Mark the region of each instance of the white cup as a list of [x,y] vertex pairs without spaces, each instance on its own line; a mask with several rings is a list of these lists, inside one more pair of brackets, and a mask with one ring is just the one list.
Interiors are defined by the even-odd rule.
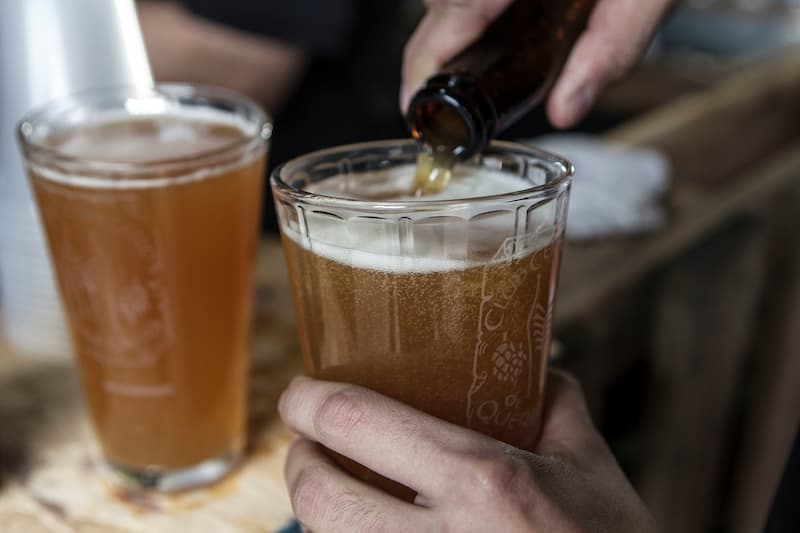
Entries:
[[82,90],[117,85],[150,87],[153,83],[133,0],[0,0],[0,317],[7,340],[20,352],[51,357],[68,357],[71,351],[63,312],[54,280],[41,225],[14,136],[16,122],[31,108]]

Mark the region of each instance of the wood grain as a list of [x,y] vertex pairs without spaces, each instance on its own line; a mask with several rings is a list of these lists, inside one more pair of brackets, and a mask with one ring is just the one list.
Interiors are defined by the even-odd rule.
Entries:
[[649,426],[648,459],[640,476],[640,491],[663,531],[693,533],[709,532],[715,524],[714,510],[719,508],[726,459],[731,452],[734,418],[748,360],[755,338],[755,325],[766,268],[765,256],[767,240],[763,217],[745,217],[729,225],[705,245],[679,259],[663,278],[657,303],[655,351],[652,363],[654,380],[647,417]]
[[800,358],[797,351],[800,345],[800,234],[797,230],[800,225],[800,186],[784,194],[774,206],[770,263],[765,300],[761,306],[757,354],[750,369],[752,378],[748,392],[749,401],[745,407],[742,442],[735,459],[730,524],[729,530],[738,533],[760,533],[764,528],[770,508],[800,421]]

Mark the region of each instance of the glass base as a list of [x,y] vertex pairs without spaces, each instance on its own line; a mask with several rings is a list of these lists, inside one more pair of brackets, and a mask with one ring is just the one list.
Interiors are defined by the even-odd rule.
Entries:
[[152,490],[164,492],[176,492],[196,488],[214,483],[227,475],[238,463],[243,453],[238,449],[180,470],[167,470],[155,467],[141,468],[125,466],[109,461],[110,468],[125,486],[140,490]]

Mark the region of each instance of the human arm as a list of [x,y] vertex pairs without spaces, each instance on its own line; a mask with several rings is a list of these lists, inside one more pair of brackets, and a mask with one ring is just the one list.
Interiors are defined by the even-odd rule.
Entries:
[[299,48],[284,42],[240,30],[196,16],[179,3],[171,2],[139,1],[137,7],[143,34],[154,76],[159,81],[175,80],[221,86],[246,94],[263,105],[272,113],[279,111],[300,81],[307,64],[306,54]]

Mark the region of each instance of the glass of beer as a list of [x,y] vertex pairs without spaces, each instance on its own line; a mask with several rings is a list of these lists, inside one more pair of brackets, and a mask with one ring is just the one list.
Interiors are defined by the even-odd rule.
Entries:
[[518,144],[495,142],[479,156],[455,166],[448,187],[434,195],[414,196],[414,177],[420,149],[415,141],[384,141],[335,148],[300,157],[275,170],[271,180],[296,309],[297,324],[307,373],[315,378],[360,384],[445,420],[485,433],[520,448],[531,449],[537,441],[560,258],[572,172],[571,163],[559,157]]
[[84,93],[34,110],[19,123],[18,135],[47,237],[67,315],[88,407],[105,456],[113,469],[135,486],[170,491],[210,483],[227,473],[241,455],[245,438],[246,391],[253,292],[252,281],[259,232],[264,166],[271,125],[265,114],[252,101],[225,90],[179,85],[163,85],[153,89],[118,88]]

